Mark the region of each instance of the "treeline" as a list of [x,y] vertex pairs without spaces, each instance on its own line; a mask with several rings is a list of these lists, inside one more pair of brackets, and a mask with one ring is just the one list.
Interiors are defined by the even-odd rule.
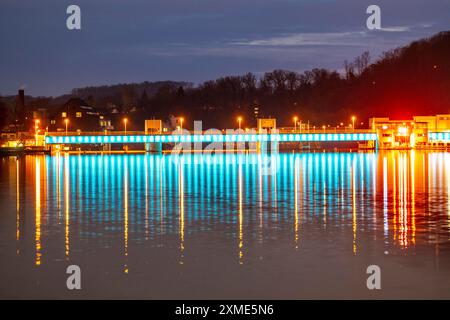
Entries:
[[[41,98],[33,103],[62,104],[70,97],[80,97],[90,104],[107,112],[115,111],[115,118],[119,120],[122,115],[127,115],[137,130],[143,126],[143,118],[157,118],[166,119],[171,115],[182,116],[186,119],[185,126],[190,126],[193,120],[202,119],[205,127],[235,127],[237,115],[244,117],[244,126],[255,126],[255,117],[276,117],[280,125],[292,125],[292,118],[295,114],[301,119],[316,125],[330,124],[334,125],[341,122],[349,123],[351,115],[356,115],[366,126],[368,118],[374,116],[389,116],[393,118],[406,118],[416,115],[450,113],[450,40],[450,32],[442,32],[430,38],[413,42],[407,46],[386,52],[372,64],[369,52],[365,52],[350,62],[345,61],[343,65],[343,73],[318,68],[300,73],[286,70],[275,70],[258,77],[251,73],[238,76],[228,76],[206,82],[194,87],[191,83],[169,81],[82,88],[74,89],[70,95],[53,98]],[[27,99],[32,105],[34,99]]]
[[186,88],[175,86],[165,86],[141,104],[146,117],[165,117],[170,114],[182,115],[188,120],[203,119],[211,127],[236,126],[236,117],[240,115],[251,120],[250,126],[254,125],[255,110],[259,111],[259,116],[278,118],[280,125],[290,125],[294,114],[305,120],[317,125],[328,124],[349,123],[351,115],[356,115],[366,126],[368,118],[374,116],[388,116],[392,118],[403,119],[418,115],[450,113],[450,44],[450,32],[442,32],[432,37],[414,42],[405,47],[386,52],[372,64],[369,52],[365,52],[350,62],[344,62],[344,73],[322,69],[315,69],[301,73],[284,70],[276,70],[266,73],[260,78],[250,73],[240,76],[229,76],[205,82],[197,87]]
[[81,88],[76,88],[72,90],[70,97],[76,97],[84,99],[90,104],[97,107],[118,107],[121,111],[126,112],[133,108],[142,107],[143,102],[145,105],[147,97],[154,96],[159,91],[167,87],[177,87],[188,88],[192,86],[192,84],[187,82],[163,81],[151,82],[146,81],[141,83],[122,84],[98,86],[93,86]]

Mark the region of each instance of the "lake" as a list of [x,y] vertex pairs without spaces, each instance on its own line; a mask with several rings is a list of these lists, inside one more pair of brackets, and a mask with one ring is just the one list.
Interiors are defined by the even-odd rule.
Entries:
[[[249,154],[181,155],[124,154],[120,155],[73,155],[6,157],[0,159],[0,298],[75,298],[209,299],[396,298],[450,298],[450,153],[403,151],[386,151],[371,153],[290,153],[270,155]],[[81,290],[67,290],[68,265],[78,265],[81,270]],[[381,271],[381,290],[369,290],[366,285],[369,265],[378,265]]]

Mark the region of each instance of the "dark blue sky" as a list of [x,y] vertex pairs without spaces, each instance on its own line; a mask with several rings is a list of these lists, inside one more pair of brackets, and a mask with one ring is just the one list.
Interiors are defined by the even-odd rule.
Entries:
[[[355,0],[122,0],[74,0],[70,1],[54,0],[0,0],[0,95],[15,94],[19,87],[25,86],[27,95],[57,95],[69,92],[72,88],[93,85],[162,80],[184,80],[196,83],[221,76],[253,72],[258,75],[277,68],[301,71],[315,67],[322,67],[340,70],[345,59],[350,60],[367,49],[375,59],[384,51],[450,28],[450,0],[395,0],[377,1]],[[371,4],[378,4],[382,10],[382,31],[371,31],[366,28],[366,7]],[[66,7],[71,4],[78,4],[82,11],[82,31],[69,31],[66,27]]]

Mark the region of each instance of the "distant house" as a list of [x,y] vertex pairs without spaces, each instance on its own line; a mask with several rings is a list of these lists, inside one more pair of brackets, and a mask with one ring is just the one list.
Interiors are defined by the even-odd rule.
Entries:
[[67,123],[67,131],[97,131],[112,130],[111,121],[107,115],[89,104],[80,98],[71,98],[62,106],[56,110],[50,118],[49,131],[65,131]]

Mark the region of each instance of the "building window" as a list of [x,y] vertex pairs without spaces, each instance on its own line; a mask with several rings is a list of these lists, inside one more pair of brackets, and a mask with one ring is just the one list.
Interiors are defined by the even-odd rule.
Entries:
[[62,118],[66,118],[67,117],[67,113],[66,112],[62,112]]
[[51,120],[51,124],[56,124],[56,120]]
[[77,118],[81,118],[82,116],[82,112],[76,112],[76,116]]

